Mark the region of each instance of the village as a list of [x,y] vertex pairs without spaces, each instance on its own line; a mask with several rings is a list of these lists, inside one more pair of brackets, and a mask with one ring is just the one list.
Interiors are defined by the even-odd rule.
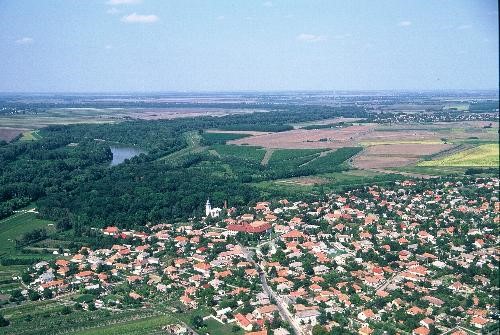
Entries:
[[[113,237],[115,242],[111,247],[102,249],[81,248],[77,254],[64,254],[54,262],[37,262],[22,279],[26,286],[22,295],[61,300],[87,310],[149,307],[186,313],[202,311],[204,318],[194,318],[190,325],[180,324],[171,333],[205,333],[204,324],[208,319],[233,326],[234,331],[251,335],[322,334],[411,334],[415,335],[446,334],[460,335],[485,333],[498,321],[498,225],[500,221],[499,178],[465,178],[460,180],[409,180],[384,186],[371,186],[330,194],[314,202],[280,200],[259,202],[248,208],[212,207],[208,200],[204,216],[182,224],[149,224],[141,231],[124,230],[114,226],[94,230],[100,234]],[[75,292],[81,293],[77,301],[66,298]]]

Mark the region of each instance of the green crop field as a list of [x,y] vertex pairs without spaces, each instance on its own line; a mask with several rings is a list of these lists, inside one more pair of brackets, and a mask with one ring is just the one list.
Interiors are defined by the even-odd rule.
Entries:
[[117,334],[138,335],[155,334],[159,332],[163,326],[173,323],[175,323],[175,317],[168,314],[166,315],[151,312],[143,309],[137,310],[127,310],[112,312],[105,310],[88,311],[71,309],[70,314],[63,314],[62,312],[64,305],[58,301],[52,300],[46,301],[28,302],[17,306],[4,308],[1,313],[11,321],[11,325],[5,329],[3,334],[30,335],[46,335],[59,333],[70,334],[101,334],[110,335]]
[[225,145],[214,145],[213,148],[222,158],[237,158],[253,162],[260,163],[265,155],[265,150],[261,149],[263,148],[249,146]]
[[288,149],[283,150],[278,150],[274,151],[268,163],[269,167],[290,168],[296,168],[311,161],[319,156],[320,153],[325,150],[309,149]]
[[[20,284],[16,281],[12,281],[12,277],[19,275],[26,267],[25,263],[38,259],[50,259],[54,257],[51,253],[44,252],[43,248],[41,253],[16,248],[16,244],[15,240],[20,238],[25,233],[41,228],[45,228],[49,233],[53,231],[52,221],[37,219],[35,213],[23,211],[25,212],[16,213],[0,221],[0,258],[3,262],[0,266],[0,280],[4,282],[0,286],[0,294],[9,293],[10,290],[18,288]],[[4,265],[3,261],[10,261]]]
[[481,167],[497,167],[499,164],[499,144],[485,144],[469,149],[436,160],[424,161],[418,164],[420,166],[444,166],[467,167],[472,167],[476,166]]
[[349,159],[361,151],[363,149],[359,147],[344,147],[346,148],[341,148],[329,153],[310,162],[306,167],[314,169],[318,172],[331,172],[338,171],[343,168],[340,166]]
[[162,315],[158,316],[154,316],[136,320],[131,320],[124,322],[103,326],[81,331],[73,332],[70,334],[81,335],[142,335],[154,333],[161,330],[161,328],[169,324],[175,323],[175,319],[169,315]]
[[206,132],[201,135],[203,139],[202,141],[204,145],[223,144],[230,140],[234,140],[250,136],[248,134],[226,133],[206,133]]

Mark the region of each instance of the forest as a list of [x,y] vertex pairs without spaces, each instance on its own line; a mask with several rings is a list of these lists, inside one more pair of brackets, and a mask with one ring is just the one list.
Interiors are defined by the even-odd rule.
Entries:
[[[307,165],[273,164],[264,167],[257,161],[251,161],[236,152],[216,156],[206,151],[185,153],[180,159],[169,159],[172,154],[188,147],[185,135],[188,131],[204,134],[201,145],[220,145],[225,140],[202,133],[204,129],[228,129],[281,131],[289,129],[291,123],[325,119],[339,116],[348,117],[367,117],[366,113],[360,108],[348,107],[341,108],[325,107],[280,107],[279,111],[217,117],[203,117],[168,120],[140,121],[126,121],[114,124],[98,124],[51,126],[40,130],[41,139],[33,142],[17,141],[0,146],[0,218],[8,216],[14,210],[35,202],[42,218],[58,221],[67,219],[69,228],[75,224],[96,226],[115,225],[129,228],[151,222],[166,220],[185,219],[201,213],[202,206],[209,196],[215,204],[221,204],[226,200],[232,205],[242,205],[262,198],[262,192],[252,186],[253,182],[339,171],[347,167],[341,163],[358,152],[356,148],[346,148],[333,155],[328,155]],[[112,157],[109,146],[113,143],[132,145],[148,151],[112,168],[108,167]],[[235,151],[253,149],[237,147]]]

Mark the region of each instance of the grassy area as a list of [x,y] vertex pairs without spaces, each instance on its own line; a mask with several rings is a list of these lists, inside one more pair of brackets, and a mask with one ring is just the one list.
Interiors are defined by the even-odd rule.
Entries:
[[12,256],[15,252],[15,239],[20,237],[23,234],[38,228],[45,228],[49,231],[54,229],[52,225],[53,222],[36,218],[36,214],[31,212],[23,212],[17,213],[0,221],[0,241],[3,241],[0,245],[0,257],[7,255]]
[[335,172],[342,168],[342,164],[346,165],[347,170],[347,166],[345,162],[353,156],[363,150],[359,147],[346,147],[344,148],[340,148],[323,156],[319,157],[307,164],[307,168],[314,169],[317,173],[328,172]]
[[475,166],[484,167],[495,167],[499,166],[499,144],[485,144],[456,153],[436,160],[424,161],[418,164],[420,166],[459,167],[471,167]]
[[269,167],[274,168],[287,168],[289,169],[298,167],[309,162],[318,157],[323,150],[313,149],[286,149],[284,150],[278,150],[274,151],[268,163]]
[[0,259],[5,260],[13,261],[12,264],[4,265],[0,265],[0,281],[3,281],[0,285],[0,294],[4,294],[19,287],[18,281],[12,281],[12,277],[20,275],[22,271],[26,270],[27,265],[21,265],[27,262],[31,262],[36,259],[51,259],[55,256],[50,253],[44,253],[43,249],[38,252],[29,251],[16,248],[15,240],[20,238],[23,234],[39,228],[45,228],[49,233],[54,230],[51,221],[38,219],[35,213],[29,212],[20,212],[13,215],[0,221]]
[[40,140],[42,137],[39,133],[38,129],[33,131],[28,131],[23,133],[21,138],[18,140],[23,141],[33,141]]
[[301,178],[292,178],[269,181],[265,181],[253,184],[256,187],[264,191],[278,191],[284,194],[318,194],[325,191],[338,191],[344,188],[349,187],[368,185],[375,183],[375,182],[380,183],[393,180],[401,179],[402,177],[395,174],[391,175],[384,174],[373,171],[363,170],[349,170],[349,171],[325,173],[319,174],[314,176],[314,179],[318,179],[319,183],[315,185],[311,184],[307,185],[303,183]]
[[[213,335],[237,335],[244,334],[244,331],[240,329],[239,331],[235,332],[232,331],[233,325],[235,324],[222,324],[217,321],[213,319],[206,319],[205,322],[207,326],[206,329],[206,333]],[[203,334],[205,331],[204,329]]]
[[176,318],[169,314],[165,315],[151,309],[145,309],[125,310],[114,312],[106,310],[88,311],[71,309],[69,314],[63,313],[64,305],[56,300],[41,301],[24,303],[18,306],[8,307],[0,310],[2,314],[11,322],[10,326],[2,329],[2,334],[28,335],[71,334],[117,334],[136,335],[155,334],[161,331],[161,327],[175,322]]
[[[386,169],[397,171],[419,174],[427,175],[440,176],[463,176],[471,168],[469,167],[441,166],[405,166],[407,167],[388,168]],[[493,167],[494,168],[483,168],[485,169],[478,168],[479,170],[473,175],[484,177],[498,176],[499,170],[497,166],[497,168]]]
[[230,133],[208,133],[206,132],[201,135],[203,140],[202,140],[205,145],[224,144],[228,141],[242,138],[250,136],[251,135],[246,134]]
[[259,147],[248,146],[226,145],[214,145],[213,148],[222,158],[236,158],[257,163],[261,162],[265,154],[265,150]]
[[155,333],[165,326],[176,322],[175,318],[170,315],[161,315],[159,316],[154,316],[136,320],[130,320],[116,324],[112,324],[101,327],[92,328],[92,329],[78,331],[69,333],[69,334],[82,335],[142,335]]

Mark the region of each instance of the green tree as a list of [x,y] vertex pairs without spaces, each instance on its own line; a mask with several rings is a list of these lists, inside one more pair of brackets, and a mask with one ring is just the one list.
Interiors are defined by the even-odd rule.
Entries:
[[5,319],[3,315],[0,315],[0,327],[5,327],[9,325],[10,323],[10,321],[6,319]]

